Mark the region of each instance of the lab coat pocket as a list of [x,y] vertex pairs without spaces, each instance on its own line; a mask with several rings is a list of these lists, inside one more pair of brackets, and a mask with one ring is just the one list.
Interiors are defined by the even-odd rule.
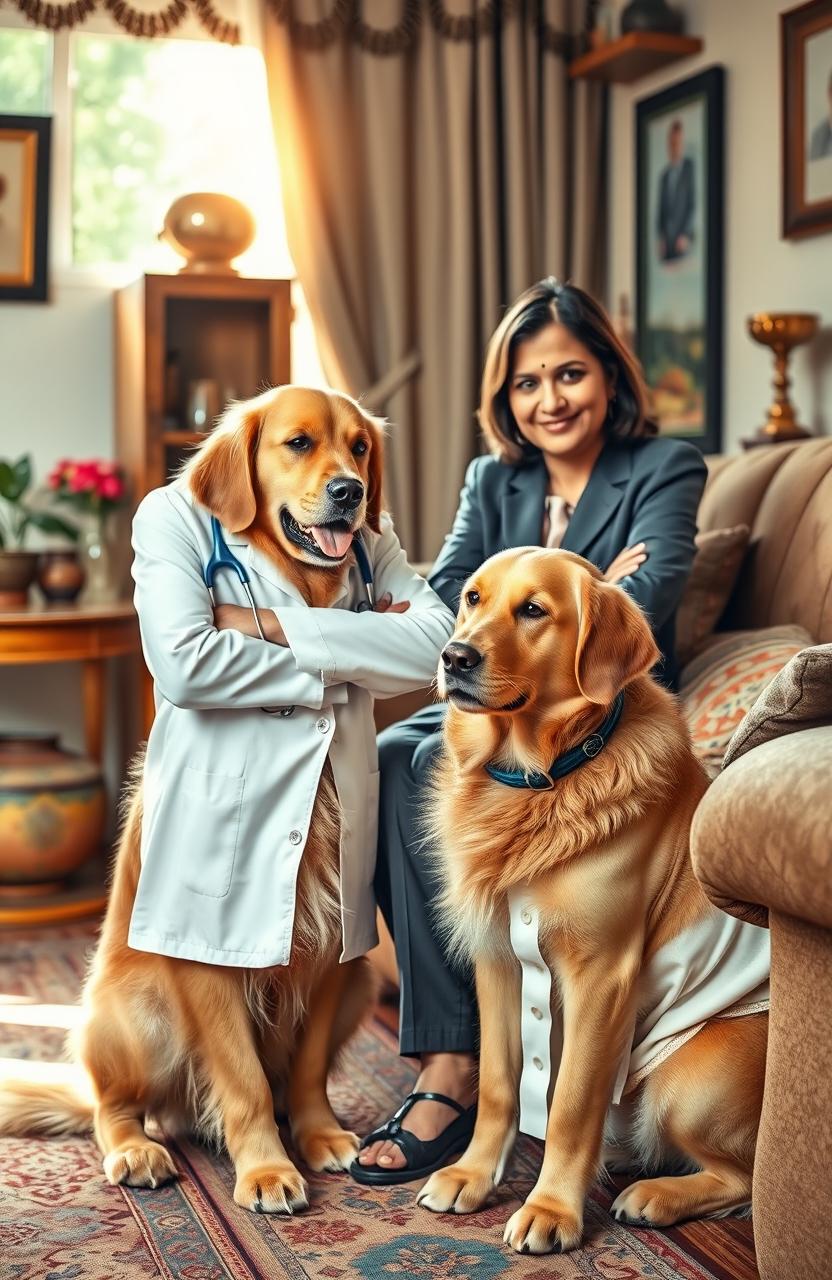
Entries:
[[179,789],[183,803],[182,811],[187,829],[185,836],[190,851],[183,877],[187,888],[204,896],[219,898],[226,896],[230,887],[234,866],[240,823],[244,785],[244,777],[214,772],[204,772],[185,766]]

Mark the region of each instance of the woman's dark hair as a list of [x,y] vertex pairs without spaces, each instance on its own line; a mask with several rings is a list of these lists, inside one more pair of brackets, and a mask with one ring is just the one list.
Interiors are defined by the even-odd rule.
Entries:
[[658,426],[647,417],[647,392],[642,372],[637,360],[617,335],[604,308],[582,289],[548,276],[522,293],[508,310],[489,341],[484,364],[478,418],[490,451],[503,462],[515,464],[530,460],[540,452],[521,437],[509,406],[508,387],[517,346],[553,322],[561,324],[599,360],[615,392],[604,429],[608,436],[619,438],[638,438],[657,434]]

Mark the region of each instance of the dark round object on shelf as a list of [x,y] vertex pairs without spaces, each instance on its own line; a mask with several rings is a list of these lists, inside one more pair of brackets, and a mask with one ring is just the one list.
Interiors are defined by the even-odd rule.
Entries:
[[655,32],[671,34],[681,34],[684,26],[684,15],[664,0],[630,0],[621,13],[621,35],[633,32]]
[[85,574],[79,560],[78,550],[73,549],[53,549],[40,553],[37,575],[38,585],[47,603],[72,602],[78,597],[85,580]]

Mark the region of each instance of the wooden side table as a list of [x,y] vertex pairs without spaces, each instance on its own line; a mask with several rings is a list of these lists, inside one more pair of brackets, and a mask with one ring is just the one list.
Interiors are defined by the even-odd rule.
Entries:
[[[106,660],[113,657],[140,654],[139,623],[132,604],[125,601],[101,605],[31,605],[21,608],[0,610],[0,666],[76,661],[82,663],[82,686],[85,748],[89,756],[101,765],[105,716]],[[20,925],[51,922],[101,911],[106,903],[106,890],[100,868],[93,867],[94,859],[77,873],[77,882],[65,895],[42,901],[28,899],[0,905],[0,923]],[[142,725],[147,732],[152,721],[152,685],[142,663]]]

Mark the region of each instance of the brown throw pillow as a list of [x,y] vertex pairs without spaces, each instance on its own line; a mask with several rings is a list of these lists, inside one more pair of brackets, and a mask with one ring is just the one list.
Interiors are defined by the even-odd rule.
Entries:
[[701,533],[696,536],[696,552],[690,575],[677,611],[676,624],[676,655],[680,666],[684,666],[694,655],[705,639],[711,635],[731,596],[745,553],[750,535],[749,526],[742,524],[734,527]]
[[753,748],[770,740],[798,731],[832,723],[832,643],[804,649],[793,657],[758,697],[733,734],[724,756],[723,768]]

